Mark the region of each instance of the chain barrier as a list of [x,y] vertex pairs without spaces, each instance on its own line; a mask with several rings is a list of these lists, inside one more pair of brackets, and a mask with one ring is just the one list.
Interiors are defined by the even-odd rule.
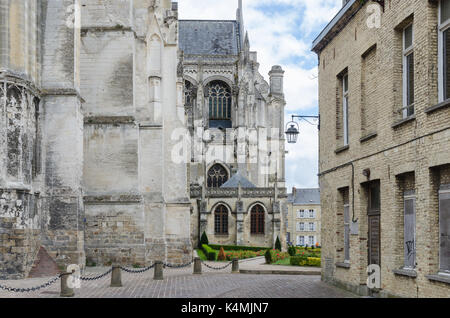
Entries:
[[85,281],[92,281],[100,279],[104,277],[112,272],[112,268],[110,269],[106,272],[105,273],[95,277],[80,277],[80,280]]
[[60,279],[60,275],[57,276],[53,278],[49,281],[43,284],[36,287],[28,288],[16,288],[5,286],[0,285],[0,289],[10,292],[23,293],[28,292],[32,292],[37,291],[41,289],[46,288],[53,284],[58,280]]
[[231,265],[233,263],[231,262],[221,267],[215,267],[207,264],[206,262],[202,261],[201,261],[203,265],[204,265],[208,268],[215,270],[221,270],[225,269]]
[[[35,287],[29,288],[16,288],[0,285],[0,290],[4,290],[9,292],[13,292],[20,293],[37,291],[44,288],[48,287],[53,284],[60,279],[61,275],[58,275],[47,282],[41,285]],[[155,267],[155,263],[147,267],[135,270],[130,269],[120,266],[120,269],[128,273],[134,274],[138,274],[146,272]],[[93,281],[98,280],[106,276],[111,273],[113,269],[111,268],[106,272],[100,275],[92,277],[80,277],[79,279],[83,281]],[[191,260],[190,262],[184,264],[178,265],[171,264],[163,262],[163,267],[166,267],[176,269],[185,268],[193,264],[195,260]],[[209,265],[205,262],[201,261],[202,264],[211,269],[216,270],[221,270],[225,269],[230,266],[232,262],[220,267],[216,267]]]
[[164,267],[172,268],[177,269],[184,268],[190,266],[194,261],[192,260],[188,263],[180,265],[176,265],[165,263],[163,263]]
[[146,268],[133,270],[134,269],[128,269],[124,267],[121,266],[120,269],[128,273],[135,274],[143,273],[155,267],[155,264],[154,264],[147,267]]

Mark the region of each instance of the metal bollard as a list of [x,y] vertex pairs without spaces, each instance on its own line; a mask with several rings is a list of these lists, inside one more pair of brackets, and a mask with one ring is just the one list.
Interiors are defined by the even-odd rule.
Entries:
[[110,287],[122,287],[121,276],[121,269],[119,265],[114,265],[112,266],[111,283]]
[[239,273],[239,260],[236,258],[235,257],[232,261],[232,273],[237,274],[235,273]]
[[67,280],[68,282],[68,279],[72,273],[65,272],[63,273],[62,273],[60,277],[61,283],[60,297],[73,297],[75,294],[73,289],[68,287]]
[[197,257],[194,260],[194,270],[193,274],[202,274],[201,259]]
[[163,262],[159,261],[157,261],[155,262],[154,273],[154,280],[163,280]]

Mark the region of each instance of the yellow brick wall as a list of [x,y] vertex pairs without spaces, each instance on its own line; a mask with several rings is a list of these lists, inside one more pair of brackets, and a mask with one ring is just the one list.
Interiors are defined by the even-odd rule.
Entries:
[[[387,1],[381,20],[381,28],[369,29],[366,22],[369,15],[366,7],[374,2],[368,1],[319,54],[319,103],[321,119],[320,144],[320,178],[322,213],[322,249],[323,279],[362,293],[366,293],[368,237],[367,210],[367,195],[363,183],[374,180],[381,180],[381,259],[382,295],[391,295],[407,297],[450,297],[450,285],[429,280],[425,275],[436,274],[439,266],[439,233],[437,192],[440,184],[449,183],[450,145],[450,108],[446,107],[430,112],[425,111],[438,103],[437,66],[437,21],[438,9],[435,3],[423,0]],[[402,192],[404,188],[414,188],[416,192],[416,213],[417,279],[396,275],[392,271],[401,267],[403,260],[403,219]],[[393,127],[401,118],[402,96],[402,28],[412,21],[414,25],[415,85],[415,118],[401,125]],[[344,247],[340,236],[344,231],[338,227],[342,207],[339,189],[349,187],[350,214],[358,221],[358,231],[350,237],[350,268],[337,267],[335,263],[341,261],[340,250]],[[349,149],[335,153],[341,146],[339,111],[341,106],[339,76],[345,69],[349,72]],[[372,132],[377,134],[369,140],[360,139]],[[370,178],[362,174],[365,169],[370,169]],[[354,178],[354,192],[351,184]]]

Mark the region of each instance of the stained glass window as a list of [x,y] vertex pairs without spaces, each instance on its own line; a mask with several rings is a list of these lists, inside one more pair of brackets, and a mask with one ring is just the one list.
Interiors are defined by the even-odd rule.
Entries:
[[207,186],[210,188],[217,188],[221,187],[224,183],[228,181],[228,174],[226,170],[222,165],[218,164],[216,164],[209,169],[207,176]]
[[209,111],[210,127],[216,128],[218,127],[227,128],[231,128],[231,113],[232,109],[231,107],[232,101],[230,88],[224,83],[219,81],[214,81],[209,84],[208,91],[208,101]]

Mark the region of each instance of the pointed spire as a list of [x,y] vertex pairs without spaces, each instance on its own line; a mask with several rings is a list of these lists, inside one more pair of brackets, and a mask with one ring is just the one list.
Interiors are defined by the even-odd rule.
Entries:
[[244,26],[243,9],[243,5],[242,0],[238,0],[237,19],[239,26],[240,41],[241,49],[241,51],[244,45],[244,36],[243,38],[244,32]]

